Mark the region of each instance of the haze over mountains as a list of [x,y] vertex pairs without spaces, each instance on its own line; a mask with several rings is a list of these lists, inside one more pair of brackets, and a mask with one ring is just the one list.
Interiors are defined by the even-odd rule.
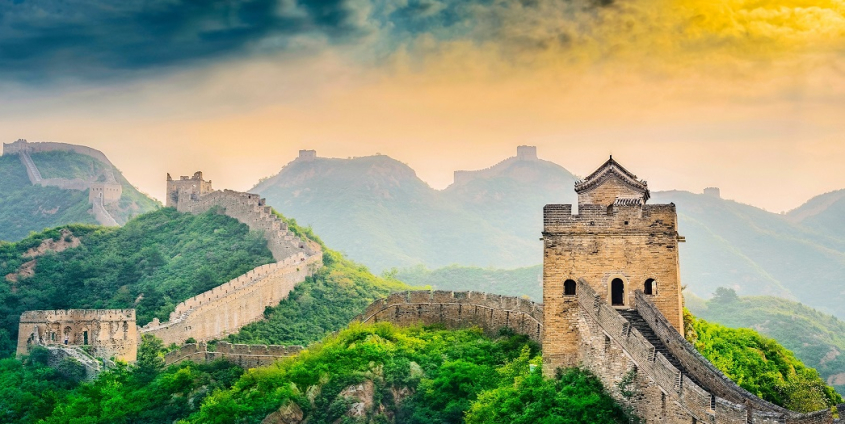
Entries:
[[76,189],[34,184],[30,179],[26,166],[18,154],[6,152],[0,157],[0,241],[18,241],[32,232],[72,223],[97,224],[89,196],[89,187],[92,183],[105,182],[105,174],[123,189],[118,200],[103,206],[118,225],[127,222],[130,218],[160,208],[159,203],[136,189],[112,163],[106,163],[95,157],[106,158],[99,152],[83,146],[61,145],[70,149],[95,152],[95,155],[87,155],[71,150],[56,150],[30,153],[29,158],[45,180],[70,182]]
[[[305,152],[275,175],[261,182],[251,190],[267,198],[268,203],[304,224],[311,225],[329,243],[377,271],[423,264],[431,269],[453,264],[499,268],[511,268],[537,265],[542,262],[540,237],[543,205],[550,203],[575,203],[574,176],[562,166],[535,158],[529,150],[483,171],[457,174],[457,181],[444,190],[433,190],[407,166],[384,155],[346,159],[327,159]],[[774,214],[755,207],[709,195],[679,191],[653,192],[652,203],[675,203],[678,208],[681,234],[687,238],[681,253],[682,282],[696,295],[708,297],[719,287],[731,287],[742,295],[774,295],[800,301],[843,318],[845,296],[839,286],[845,271],[845,228],[845,198],[842,191],[820,196],[789,214]]]

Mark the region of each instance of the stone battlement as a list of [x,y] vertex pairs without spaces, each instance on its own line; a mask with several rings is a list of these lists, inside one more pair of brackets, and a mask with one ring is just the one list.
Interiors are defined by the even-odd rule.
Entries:
[[303,350],[303,346],[259,345],[233,344],[225,342],[218,342],[211,351],[205,342],[186,344],[174,351],[168,352],[165,356],[165,364],[169,365],[188,360],[198,363],[211,362],[217,360],[226,360],[234,363],[244,368],[252,368],[269,365],[279,359],[294,356]]
[[675,233],[677,220],[675,204],[638,205],[580,205],[577,215],[572,215],[572,204],[551,204],[544,207],[544,232],[562,233],[587,232],[601,232],[606,229],[619,234],[665,231]]
[[429,291],[406,291],[392,294],[386,298],[377,300],[368,307],[363,314],[356,317],[352,322],[369,323],[386,321],[400,326],[441,324],[449,328],[457,328],[480,327],[489,335],[495,336],[500,328],[508,327],[519,334],[523,334],[540,343],[543,331],[543,306],[527,299],[477,292]]
[[38,322],[46,320],[89,320],[93,319],[104,320],[114,320],[118,321],[127,320],[135,320],[135,309],[71,309],[67,310],[41,310],[27,311],[22,314],[20,320],[22,322]]

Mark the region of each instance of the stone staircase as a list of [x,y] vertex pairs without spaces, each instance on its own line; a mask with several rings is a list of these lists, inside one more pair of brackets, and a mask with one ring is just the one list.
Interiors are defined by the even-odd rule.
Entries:
[[656,351],[661,353],[672,365],[700,387],[705,387],[690,374],[681,363],[669,350],[664,343],[654,332],[646,321],[642,318],[637,310],[632,309],[626,310],[618,310],[619,314],[624,318],[635,328],[639,331],[646,340],[654,346]]

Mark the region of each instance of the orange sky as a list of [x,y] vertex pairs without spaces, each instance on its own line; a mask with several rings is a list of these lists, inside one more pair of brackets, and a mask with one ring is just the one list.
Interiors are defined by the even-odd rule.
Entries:
[[[516,144],[538,145],[540,157],[558,163],[580,176],[590,172],[611,154],[656,190],[681,189],[699,192],[706,186],[720,186],[723,196],[778,212],[791,209],[816,195],[845,186],[845,2],[839,1],[647,0],[622,3],[599,16],[573,17],[556,9],[529,11],[512,6],[493,40],[437,39],[423,33],[385,55],[370,58],[365,47],[316,46],[309,55],[276,53],[215,62],[132,81],[99,84],[57,84],[49,88],[1,84],[0,137],[6,143],[18,138],[86,144],[104,151],[135,185],[161,200],[166,172],[183,176],[202,169],[218,188],[248,189],[260,178],[274,174],[302,148],[315,148],[320,156],[343,157],[384,153],[412,166],[421,178],[437,189],[450,184],[453,170],[484,168],[514,154]],[[556,30],[577,26],[563,46],[543,43]],[[602,24],[583,31],[579,25],[598,18]]]

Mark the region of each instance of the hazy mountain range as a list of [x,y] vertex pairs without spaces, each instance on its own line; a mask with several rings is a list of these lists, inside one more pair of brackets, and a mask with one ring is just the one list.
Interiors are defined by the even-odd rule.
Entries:
[[[548,203],[574,203],[574,176],[562,166],[533,158],[511,158],[483,171],[459,174],[458,181],[441,191],[430,188],[408,166],[384,155],[348,159],[300,158],[283,167],[279,173],[258,183],[252,190],[267,198],[268,203],[304,224],[312,226],[330,244],[377,271],[420,265],[433,269],[453,264],[498,268],[515,268],[541,264],[542,256],[540,238],[543,206]],[[845,272],[845,190],[819,196],[789,214],[777,214],[719,197],[680,191],[654,192],[651,203],[676,203],[680,217],[680,231],[688,240],[681,248],[682,282],[695,294],[708,298],[717,287],[731,287],[742,295],[771,295],[796,300],[845,318],[845,294],[839,286]]]

